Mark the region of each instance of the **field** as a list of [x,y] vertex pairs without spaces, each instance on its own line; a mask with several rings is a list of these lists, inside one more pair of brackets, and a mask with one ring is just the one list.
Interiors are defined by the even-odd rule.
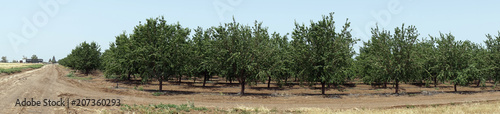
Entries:
[[[132,112],[141,113],[153,112],[206,113],[331,113],[437,113],[445,112],[450,113],[498,113],[500,94],[490,83],[484,87],[459,87],[459,92],[453,92],[452,86],[447,84],[441,84],[436,88],[427,88],[414,84],[403,84],[402,88],[407,92],[399,95],[393,94],[392,86],[385,88],[374,87],[360,83],[342,85],[338,88],[328,90],[326,96],[321,95],[318,86],[311,86],[294,84],[281,89],[273,83],[269,89],[266,84],[261,83],[247,87],[249,95],[241,96],[237,95],[239,88],[236,84],[230,84],[224,80],[216,78],[211,79],[207,87],[200,87],[202,81],[185,78],[180,85],[173,80],[164,85],[164,92],[157,91],[157,82],[142,84],[138,81],[133,83],[129,82],[110,80],[102,77],[100,73],[96,73],[86,76],[79,73],[72,74],[71,70],[58,65],[46,65],[42,68],[0,77],[0,97],[5,101],[0,103],[0,107],[4,107],[0,112],[25,113],[128,113]],[[105,107],[91,106],[45,107],[27,107],[13,106],[17,99],[24,98],[39,100],[46,99],[120,99],[123,106],[109,106]]]
[[39,68],[43,66],[43,64],[39,64],[25,63],[0,63],[0,74],[4,73],[9,74],[20,72],[24,70],[27,70]]
[[3,69],[7,69],[21,67],[33,65],[34,65],[36,64],[28,63],[0,63],[0,68]]

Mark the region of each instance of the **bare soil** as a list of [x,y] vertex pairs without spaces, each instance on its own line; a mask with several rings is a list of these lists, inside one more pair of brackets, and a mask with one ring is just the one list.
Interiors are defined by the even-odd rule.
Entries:
[[[150,82],[142,85],[140,81],[129,82],[125,81],[108,80],[102,77],[100,73],[96,73],[90,76],[93,80],[80,80],[66,77],[70,70],[58,65],[45,65],[44,67],[11,75],[0,76],[0,113],[98,113],[104,110],[108,112],[120,112],[120,107],[116,106],[101,107],[95,106],[86,106],[46,107],[42,106],[36,107],[29,107],[15,106],[17,99],[23,100],[24,98],[37,100],[50,99],[59,100],[60,98],[67,99],[80,99],[84,98],[97,99],[121,99],[121,103],[126,104],[185,104],[189,101],[194,102],[197,107],[201,106],[211,108],[224,108],[228,109],[241,106],[250,107],[265,107],[271,109],[285,110],[296,108],[320,108],[339,109],[362,108],[381,108],[396,107],[410,105],[426,105],[471,102],[488,101],[500,100],[500,93],[489,83],[484,87],[475,87],[475,84],[470,87],[458,87],[459,92],[453,92],[453,85],[441,84],[436,88],[432,87],[429,88],[421,87],[418,84],[402,84],[401,86],[403,93],[399,95],[393,94],[394,90],[390,84],[387,88],[379,88],[357,82],[349,84],[341,85],[334,89],[329,89],[326,96],[320,95],[320,85],[302,85],[295,83],[279,89],[275,83],[271,84],[271,88],[267,88],[267,84],[261,83],[247,87],[246,92],[249,95],[241,96],[236,95],[240,89],[238,83],[230,84],[221,78],[215,77],[208,82],[206,87],[201,87],[202,83],[200,79],[195,80],[186,78],[179,84],[175,79],[163,85],[162,95],[153,97],[152,93],[158,92],[158,82]],[[85,77],[80,74],[76,74],[76,76]]]

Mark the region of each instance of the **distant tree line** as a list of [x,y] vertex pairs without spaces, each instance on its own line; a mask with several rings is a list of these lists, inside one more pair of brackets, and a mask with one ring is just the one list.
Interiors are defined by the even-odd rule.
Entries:
[[275,32],[270,34],[267,27],[256,21],[253,26],[243,25],[235,21],[204,29],[200,27],[193,29],[194,35],[190,36],[191,29],[183,27],[178,23],[170,24],[162,17],[146,19],[145,23],[139,22],[131,34],[123,33],[117,36],[115,42],[110,43],[110,48],[106,50],[101,55],[99,45],[93,42],[89,44],[84,42],[75,48],[66,58],[59,60],[59,64],[79,70],[86,74],[95,69],[102,69],[106,77],[127,80],[134,78],[139,78],[146,82],[152,80],[159,81],[159,90],[162,90],[163,82],[169,79],[176,79],[180,82],[183,77],[202,78],[204,87],[207,80],[214,76],[218,76],[230,81],[238,81],[241,88],[240,95],[245,94],[245,86],[255,84],[259,82],[267,82],[269,88],[271,80],[277,83],[280,88],[294,78],[294,82],[304,83],[312,85],[321,84],[321,94],[325,94],[326,89],[331,85],[335,86],[359,79],[368,84],[381,84],[385,87],[389,84],[395,84],[395,93],[399,93],[399,84],[417,82],[435,86],[439,83],[450,83],[454,85],[456,92],[456,86],[466,86],[475,82],[478,86],[488,81],[499,82],[500,68],[500,37],[487,35],[486,47],[469,41],[456,41],[452,34],[442,34],[437,37],[419,38],[419,34],[415,26],[403,26],[395,28],[393,32],[376,27],[372,29],[372,36],[360,49],[359,55],[355,57],[353,46],[359,40],[351,36],[350,22],[346,21],[340,30],[336,28],[332,12],[316,22],[312,21],[308,25],[296,23],[289,41],[288,35],[281,35]]

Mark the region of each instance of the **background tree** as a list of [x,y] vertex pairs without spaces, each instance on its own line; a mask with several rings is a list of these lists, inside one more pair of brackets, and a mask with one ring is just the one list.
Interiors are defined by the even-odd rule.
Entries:
[[267,50],[268,50],[267,62],[270,66],[267,72],[268,74],[268,78],[269,78],[267,83],[268,88],[270,87],[271,79],[276,81],[279,87],[282,87],[283,84],[286,84],[288,79],[293,75],[291,69],[293,62],[291,54],[291,50],[292,48],[290,43],[288,40],[287,36],[282,36],[278,33],[274,32],[271,36],[271,43]]
[[9,62],[7,61],[7,57],[6,56],[2,56],[1,59],[1,61],[0,62],[5,63]]
[[32,55],[31,58],[33,63],[38,62],[38,57],[36,55]]
[[354,53],[352,46],[357,41],[351,37],[349,26],[351,25],[347,21],[340,32],[336,32],[334,24],[333,15],[331,12],[329,16],[323,16],[323,19],[315,23],[312,21],[310,26],[300,25],[296,23],[296,28],[294,29],[293,36],[294,47],[296,51],[295,54],[301,56],[300,64],[303,69],[298,72],[300,77],[310,82],[321,82],[321,92],[324,96],[326,87],[324,86],[328,83],[340,84],[344,82],[348,76],[344,71],[348,69],[350,64],[350,60]]
[[381,30],[377,27],[372,29],[372,37],[368,42],[364,42],[364,47],[360,47],[360,55],[357,59],[361,62],[358,62],[361,72],[363,81],[368,84],[372,84],[372,82],[379,83],[384,83],[384,87],[387,87],[387,83],[391,81],[390,75],[393,75],[395,67],[394,66],[394,56],[392,52],[391,53],[391,48],[393,44],[393,39],[389,31]]
[[[477,87],[481,86],[485,86],[485,83],[488,78],[489,78],[490,74],[490,72],[489,72],[492,67],[489,65],[488,58],[489,54],[486,49],[481,45],[476,43],[472,43],[471,41],[470,51],[472,52],[469,52],[471,57],[470,56],[470,61],[468,67],[467,74],[471,76],[472,79],[469,79],[469,81],[473,81],[475,80],[477,81],[476,85]],[[482,84],[484,85],[479,85]]]
[[57,63],[57,59],[56,61],[55,57],[54,55],[51,62],[53,63]]
[[417,45],[416,56],[417,54],[418,65],[416,66],[420,66],[420,70],[418,74],[421,76],[417,77],[416,81],[426,81],[426,84],[430,83],[428,82],[433,82],[434,87],[437,87],[438,83],[438,79],[439,69],[438,70],[439,65],[439,61],[438,60],[441,55],[437,49],[436,44],[436,39],[435,39],[431,37],[430,39],[425,39],[418,43]]
[[201,76],[203,79],[203,87],[205,87],[206,83],[212,75],[216,74],[218,65],[217,64],[217,58],[215,58],[215,53],[214,46],[216,45],[213,45],[214,41],[210,35],[212,30],[208,28],[205,32],[201,27],[199,27],[193,31],[195,31],[195,33],[192,39],[190,51],[191,53],[189,58],[191,63],[189,67],[185,67],[190,70],[191,74],[196,78]]

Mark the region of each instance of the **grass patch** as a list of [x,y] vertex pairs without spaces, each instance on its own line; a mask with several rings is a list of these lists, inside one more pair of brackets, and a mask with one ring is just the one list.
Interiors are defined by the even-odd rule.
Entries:
[[155,92],[151,95],[155,96],[159,96],[165,94],[161,92]]
[[92,80],[93,78],[89,76],[85,77],[81,77],[75,76],[74,72],[75,74],[75,71],[71,71],[70,73],[66,75],[68,77],[72,79],[83,80]]
[[410,109],[411,108],[415,108],[415,106],[411,105],[407,105],[406,108]]
[[74,77],[74,71],[71,71],[70,73],[65,76],[69,77]]
[[92,80],[94,78],[90,77],[71,77],[69,78],[80,80]]
[[125,112],[130,113],[148,113],[146,114],[153,113],[188,113],[194,111],[206,112],[210,110],[209,109],[205,107],[195,107],[193,102],[188,102],[188,104],[174,105],[176,104],[159,104],[153,105],[155,104],[145,105],[128,105],[126,104],[122,105],[120,109]]
[[[25,69],[37,69],[43,67],[43,64],[33,64],[19,65],[15,66],[11,65],[10,66],[6,64],[11,64],[11,63],[2,63],[0,69],[0,73],[4,73],[11,74],[20,72]],[[12,65],[13,64],[15,63],[12,63]]]

